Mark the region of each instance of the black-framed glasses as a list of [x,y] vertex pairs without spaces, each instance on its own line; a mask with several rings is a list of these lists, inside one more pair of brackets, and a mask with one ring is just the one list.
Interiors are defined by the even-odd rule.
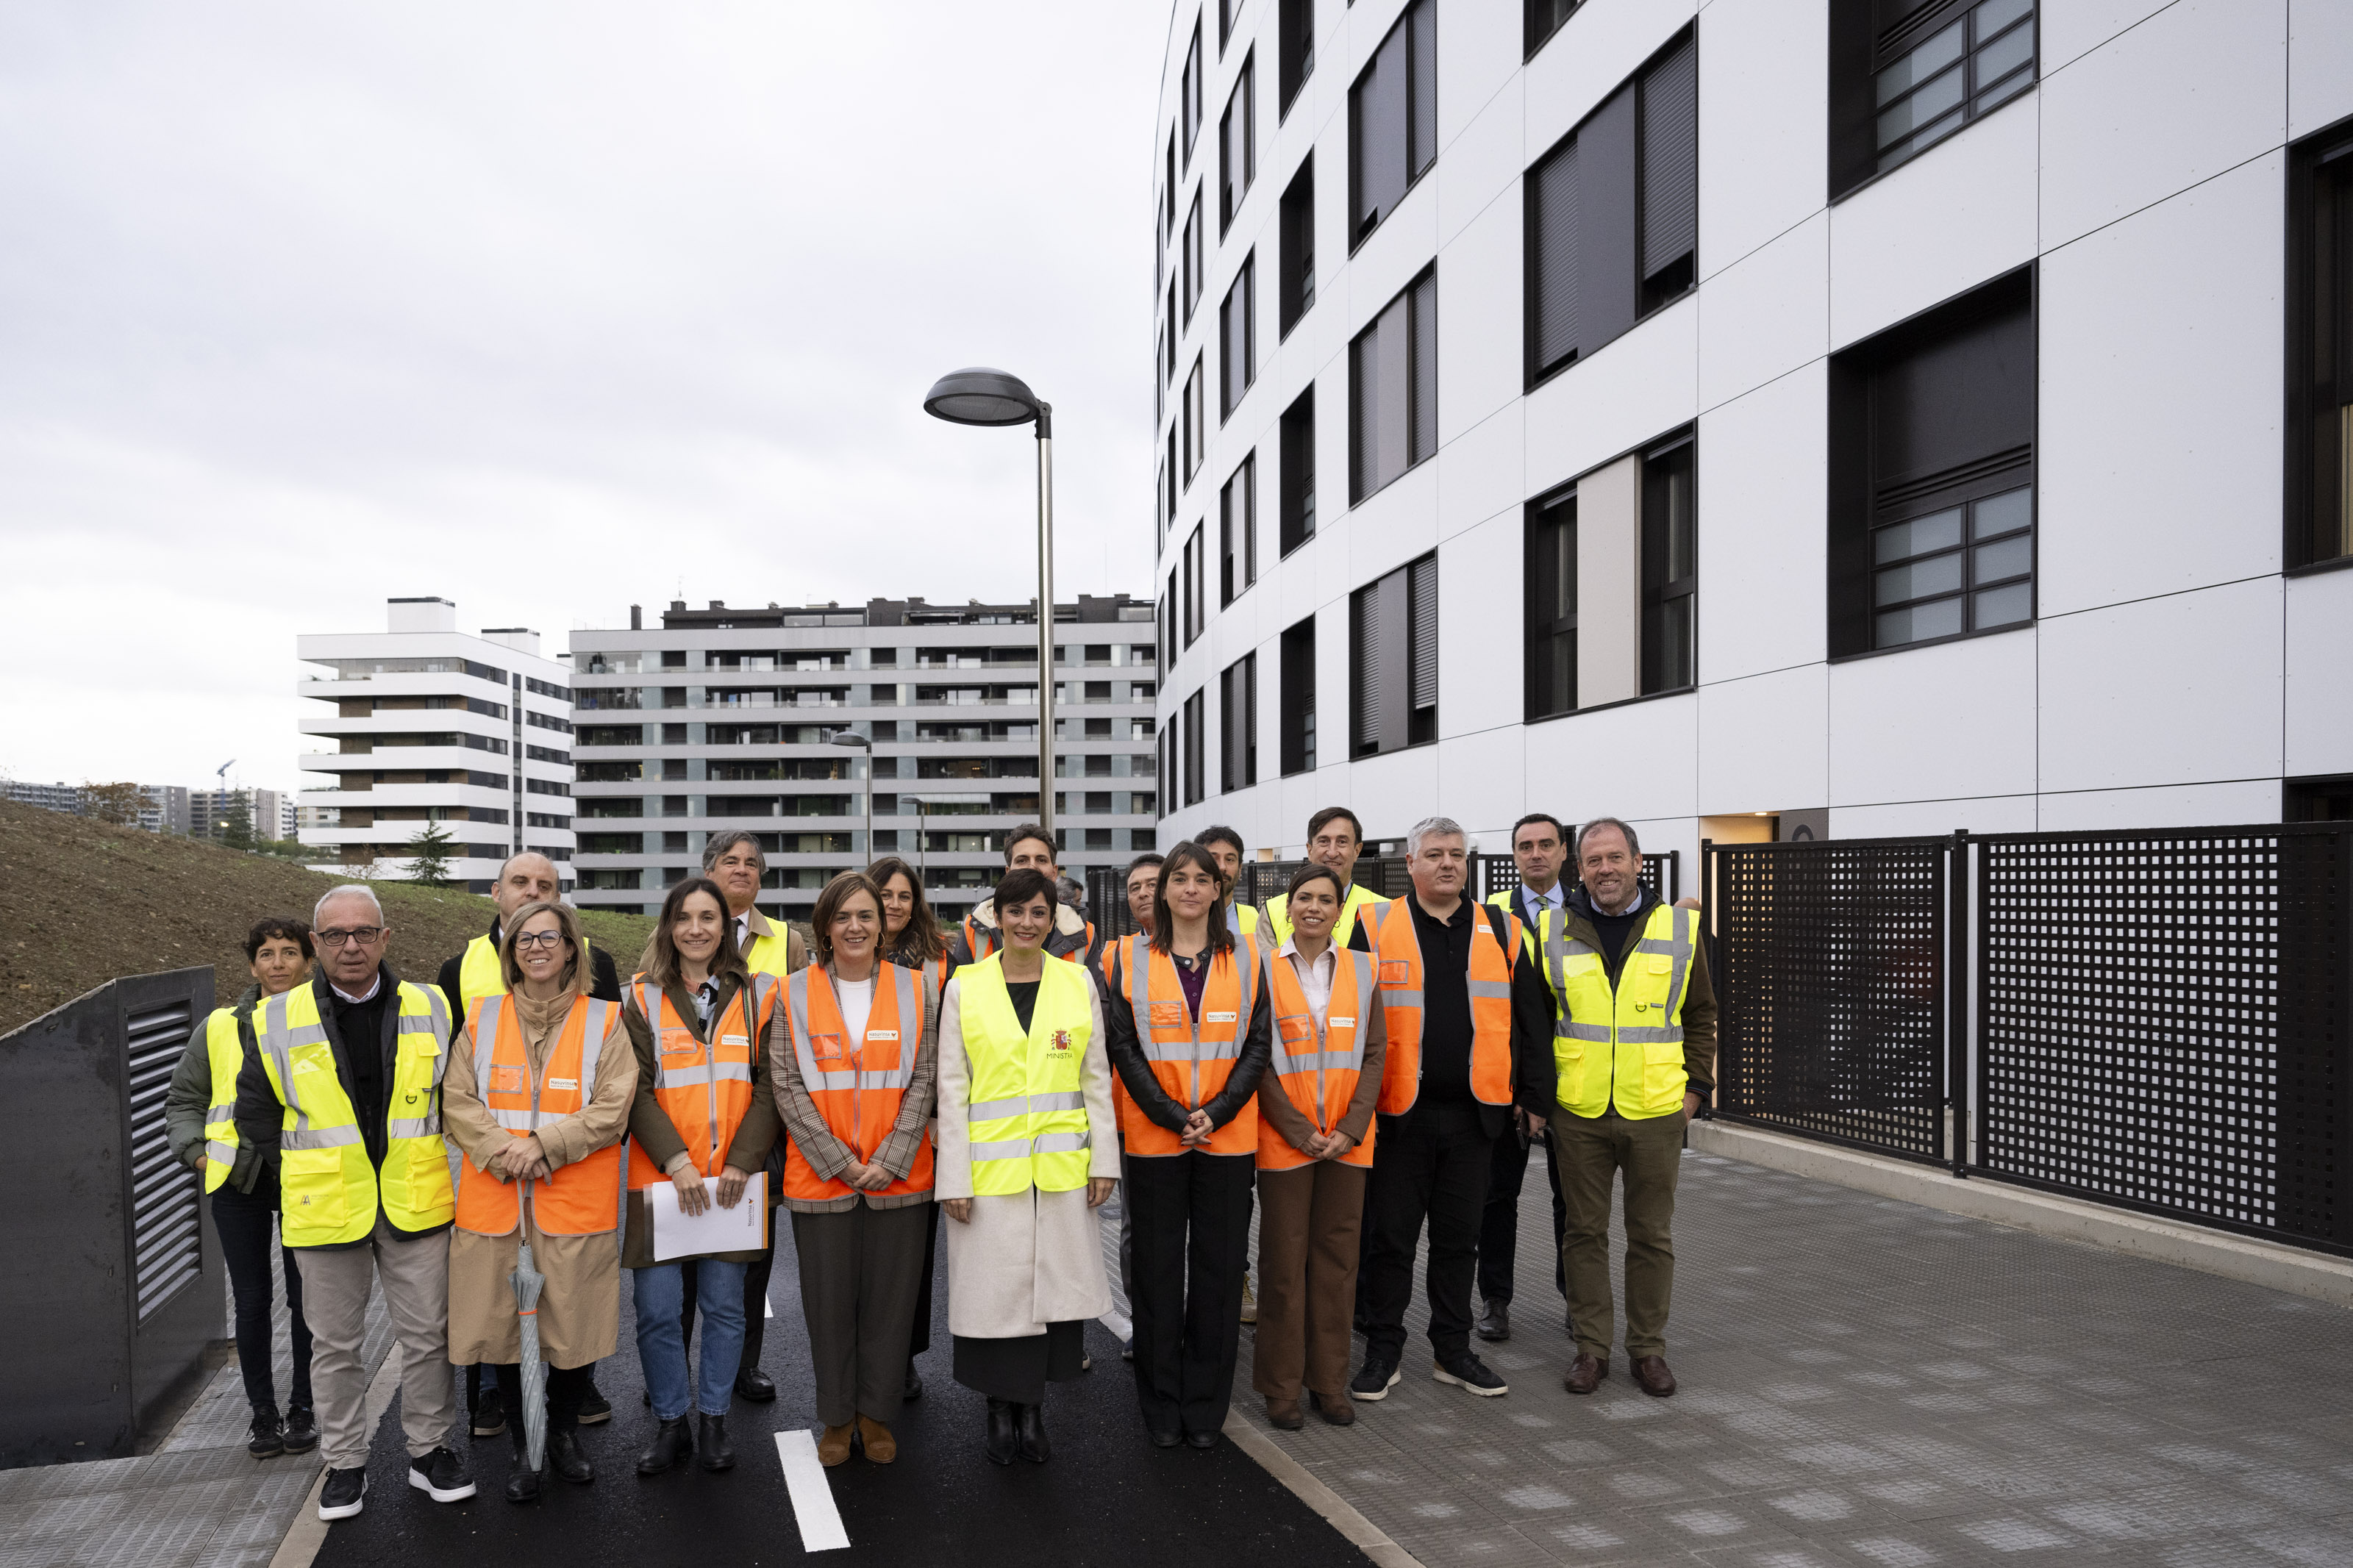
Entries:
[[371,944],[382,934],[385,928],[379,926],[364,926],[359,928],[323,930],[314,932],[314,938],[320,943],[330,948],[339,948],[354,941],[364,946]]
[[518,952],[536,947],[553,950],[566,940],[562,931],[547,931],[518,934],[513,941]]

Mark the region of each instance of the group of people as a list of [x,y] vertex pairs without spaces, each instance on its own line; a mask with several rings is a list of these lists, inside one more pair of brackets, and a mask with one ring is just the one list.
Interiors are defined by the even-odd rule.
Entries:
[[[356,1515],[365,1498],[364,1309],[380,1284],[399,1344],[409,1484],[440,1502],[474,1496],[469,1464],[449,1447],[462,1366],[471,1432],[514,1437],[506,1496],[536,1499],[544,1471],[582,1485],[595,1479],[576,1428],[611,1417],[593,1372],[616,1349],[625,1268],[652,1429],[637,1470],[730,1469],[729,1402],[776,1396],[759,1362],[776,1209],[789,1215],[825,1465],[895,1460],[894,1412],[921,1394],[944,1213],[954,1378],[986,1398],[985,1454],[995,1464],[1049,1460],[1045,1388],[1088,1367],[1082,1328],[1113,1306],[1095,1211],[1120,1193],[1118,1262],[1132,1315],[1131,1359],[1144,1425],[1155,1446],[1214,1448],[1228,1414],[1242,1321],[1255,1313],[1254,1385],[1276,1427],[1348,1423],[1400,1381],[1414,1258],[1426,1229],[1432,1377],[1484,1396],[1508,1392],[1470,1342],[1508,1338],[1517,1199],[1531,1146],[1546,1146],[1574,1353],[1563,1384],[1586,1394],[1606,1375],[1616,1334],[1607,1252],[1614,1183],[1626,1184],[1626,1355],[1638,1386],[1664,1396],[1674,1181],[1683,1126],[1713,1086],[1715,1011],[1695,913],[1645,890],[1635,829],[1607,818],[1568,834],[1543,813],[1514,827],[1519,889],[1475,901],[1464,830],[1433,816],[1407,836],[1411,892],[1392,901],[1354,883],[1362,825],[1337,806],[1310,819],[1307,863],[1261,906],[1236,901],[1244,843],[1224,827],[1134,861],[1125,879],[1134,934],[1106,937],[1070,896],[1043,829],[1015,828],[993,896],[944,931],[915,868],[892,856],[830,881],[802,935],[758,912],[765,860],[753,834],[714,834],[697,874],[672,885],[629,980],[588,942],[545,858],[520,854],[501,869],[492,926],[423,985],[395,973],[382,905],[364,885],[331,889],[311,917],[261,920],[245,944],[255,985],[194,1032],[168,1100],[174,1148],[203,1173],[228,1267],[256,1457],[322,1448],[322,1519]],[[524,1246],[542,1285],[531,1316],[544,1376],[544,1461],[528,1459],[517,1266]],[[281,1415],[270,1368],[272,1213],[293,1325],[293,1381]]]

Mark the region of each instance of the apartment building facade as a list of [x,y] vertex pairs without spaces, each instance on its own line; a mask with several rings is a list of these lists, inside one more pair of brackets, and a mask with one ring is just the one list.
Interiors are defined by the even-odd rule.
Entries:
[[1439,810],[1502,843],[1523,811],[1633,818],[1651,850],[1725,839],[2243,823],[2353,810],[2353,8],[2306,0],[1207,0],[1173,8],[1151,168],[1155,250],[1162,839],[1229,821],[1257,846],[1295,853],[1313,808],[1345,802],[1383,838]]
[[[913,599],[871,599],[862,607],[670,604],[655,627],[633,606],[630,627],[571,633],[581,825],[577,903],[655,914],[665,889],[696,868],[712,834],[740,828],[759,834],[769,867],[760,906],[771,915],[806,921],[830,877],[890,853],[917,863],[942,919],[958,918],[987,894],[1001,871],[1004,833],[1039,813],[1036,604],[938,605]],[[1154,717],[1158,682],[1151,605],[1121,595],[1056,605],[1054,781],[1057,837],[1065,871],[1123,862],[1155,841]]]
[[413,875],[410,842],[438,823],[449,836],[448,879],[475,891],[490,891],[503,859],[525,847],[550,857],[568,887],[575,847],[572,701],[567,666],[539,652],[539,633],[524,627],[486,628],[478,636],[459,632],[453,602],[427,597],[390,599],[385,631],[305,635],[297,638],[297,658],[311,667],[295,688],[307,705],[299,728],[318,743],[297,763],[304,772],[334,776],[333,785],[302,791],[301,841],[316,851],[316,869],[401,880]]

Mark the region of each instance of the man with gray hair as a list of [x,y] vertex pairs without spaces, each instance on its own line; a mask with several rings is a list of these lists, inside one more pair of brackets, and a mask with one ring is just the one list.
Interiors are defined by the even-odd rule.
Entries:
[[729,914],[736,928],[737,947],[752,972],[783,976],[805,967],[808,959],[798,934],[787,924],[772,923],[756,907],[756,899],[765,879],[765,854],[757,835],[745,829],[712,834],[701,858],[703,873],[718,883],[727,900]]
[[375,893],[363,885],[332,889],[313,910],[319,970],[312,983],[273,997],[254,1015],[257,1047],[237,1080],[239,1120],[276,1116],[280,1123],[281,1243],[296,1253],[314,1346],[313,1381],[326,1473],[318,1516],[330,1521],[359,1514],[364,1505],[369,1443],[362,1346],[371,1285],[381,1283],[401,1355],[402,1428],[411,1459],[408,1484],[443,1503],[473,1497],[476,1486],[448,1446],[455,1405],[447,1333],[448,1234],[455,1201],[440,1119],[441,1080],[452,1035],[450,1009],[438,988],[403,982],[384,960],[391,932]]
[[1426,1283],[1435,1379],[1485,1397],[1507,1394],[1509,1386],[1470,1348],[1472,1292],[1482,1213],[1497,1139],[1537,1121],[1551,1104],[1551,999],[1524,944],[1518,917],[1468,898],[1470,841],[1458,822],[1433,816],[1408,833],[1410,894],[1367,910],[1388,1038],[1367,1200],[1369,1239],[1359,1276],[1366,1348],[1363,1366],[1349,1388],[1354,1399],[1378,1402],[1398,1380],[1413,1265],[1426,1218],[1430,1231]]

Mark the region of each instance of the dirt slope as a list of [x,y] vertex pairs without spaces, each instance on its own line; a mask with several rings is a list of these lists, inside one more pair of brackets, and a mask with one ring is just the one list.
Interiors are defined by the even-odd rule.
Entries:
[[[268,912],[309,916],[318,898],[339,879],[271,858],[0,801],[0,1032],[5,1032],[117,975],[212,964],[220,998],[231,999],[250,982],[240,944],[252,921]],[[381,881],[375,885],[394,931],[387,959],[403,977],[430,982],[443,960],[488,927],[491,910],[487,897]],[[598,911],[583,914],[592,940],[613,953],[625,976],[634,965],[652,921]]]

